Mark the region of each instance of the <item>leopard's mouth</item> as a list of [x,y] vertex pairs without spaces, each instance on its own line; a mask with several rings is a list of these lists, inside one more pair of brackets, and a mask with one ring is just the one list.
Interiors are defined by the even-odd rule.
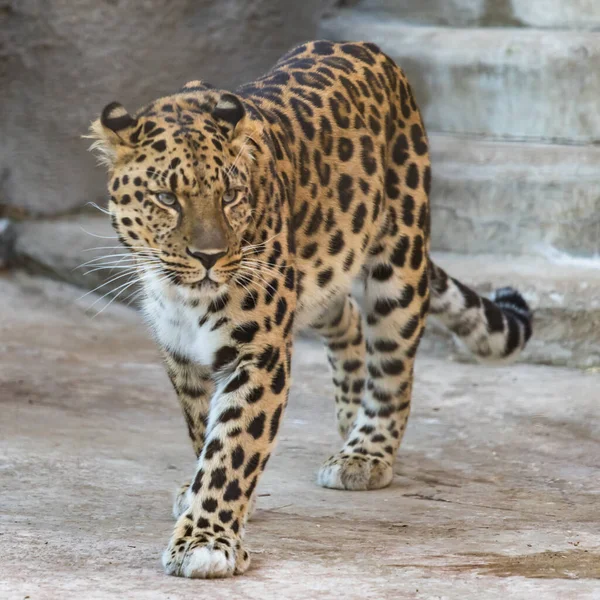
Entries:
[[207,275],[205,277],[193,283],[189,284],[192,289],[202,292],[213,292],[219,289],[223,284],[215,281]]
[[229,273],[216,272],[212,269],[203,272],[188,270],[181,270],[177,268],[163,266],[163,271],[172,283],[184,287],[189,287],[195,289],[202,289],[207,290],[216,289],[226,284],[229,278]]
[[153,283],[168,287],[174,286],[186,295],[193,291],[193,296],[213,295],[221,292],[229,283],[234,282],[240,276],[239,261],[234,260],[224,265],[218,265],[208,269],[199,269],[197,265],[186,264],[178,261],[168,260],[161,256],[159,270],[155,267],[149,269],[142,266],[145,278],[149,278]]
[[186,277],[179,277],[171,280],[177,290],[185,297],[189,299],[198,299],[215,296],[223,293],[228,284],[228,279],[216,280],[210,277],[210,272],[193,280],[186,272]]

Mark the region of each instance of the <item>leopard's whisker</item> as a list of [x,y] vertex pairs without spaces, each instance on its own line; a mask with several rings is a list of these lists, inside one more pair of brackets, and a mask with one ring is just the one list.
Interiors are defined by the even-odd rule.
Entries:
[[73,271],[85,267],[105,265],[116,264],[134,264],[132,261],[126,260],[130,255],[128,254],[122,254],[121,258],[117,258],[117,260],[106,260],[106,262],[99,262],[102,260],[115,258],[121,255],[107,255],[100,257],[96,258],[81,264],[73,268]]
[[237,281],[236,284],[241,286],[242,287],[250,294],[252,290],[250,286],[254,286],[253,287],[266,293],[269,293],[267,289],[258,282],[252,280],[246,283],[245,285],[242,281]]
[[259,259],[244,259],[243,263],[250,264],[273,269],[278,270],[280,266],[275,263],[272,263],[268,261],[263,261]]
[[116,265],[108,266],[103,266],[94,268],[84,272],[82,275],[86,276],[92,273],[103,270],[110,270],[111,272],[115,270],[119,271],[128,270],[132,274],[136,272],[135,266],[127,265],[121,265],[123,266]]
[[88,310],[90,309],[103,299],[111,295],[117,294],[122,288],[125,288],[138,282],[138,278],[134,278],[121,284],[114,289],[109,290],[105,293],[97,298],[88,308]]
[[88,235],[98,238],[103,239],[118,239],[118,236],[102,236],[104,235],[95,234],[86,230],[83,226],[80,226],[81,231],[82,231]]
[[121,244],[118,245],[97,247],[91,248],[86,248],[81,251],[86,252],[100,250],[104,249],[113,250],[111,249],[120,250],[124,250],[122,249],[127,248],[130,250],[143,250],[149,252],[153,252],[160,253],[161,250],[153,248],[146,246],[129,246],[127,247]]
[[[108,269],[116,269],[121,270],[127,268],[134,270],[144,264],[157,265],[161,264],[158,261],[148,260],[132,262],[127,261],[123,262],[115,261],[116,262],[94,263],[85,266],[86,270],[82,275],[86,275],[97,270]],[[80,268],[84,268],[83,264]]]
[[242,264],[253,269],[257,270],[275,277],[281,276],[281,272],[277,269],[266,265],[258,264],[253,264],[247,261],[243,261],[239,264]]
[[122,252],[109,253],[92,258],[88,262],[96,260],[100,260],[104,258],[112,258],[126,256],[132,259],[142,256],[149,256],[158,257],[159,255],[158,253],[139,251],[132,252],[128,251]]
[[[135,300],[147,294],[145,287],[141,284],[140,287],[135,289],[132,293],[123,300],[123,302],[127,302],[128,307]],[[164,277],[159,278],[156,282],[160,283],[166,280],[172,280],[172,273],[165,273]],[[144,279],[148,278],[146,273],[142,273],[140,276],[140,283],[142,283]]]
[[140,258],[148,258],[146,257],[156,258],[159,256],[151,253],[138,252],[134,253],[128,252],[123,253],[116,253],[108,254],[96,257],[85,262],[77,266],[73,270],[83,267],[92,263],[101,261],[105,259],[115,259],[121,257],[123,261],[127,258],[134,261]]
[[75,268],[81,268],[85,267],[89,268],[103,266],[119,265],[122,266],[135,266],[139,264],[143,261],[150,261],[158,263],[159,261],[154,258],[147,257],[143,257],[140,259],[130,260],[126,257],[122,257],[116,260],[107,260],[103,262],[97,261],[89,261]]
[[130,306],[132,303],[137,301],[145,295],[146,295],[146,291],[143,286],[141,286],[133,290],[127,297],[122,300],[123,303],[127,302],[127,306]]
[[[136,273],[137,277],[133,277],[131,281],[127,281],[119,286],[113,290],[108,291],[93,302],[88,308],[92,308],[97,302],[110,295],[114,295],[110,302],[107,304],[109,305],[124,291],[133,284],[142,282],[144,278],[144,275],[140,275]],[[168,273],[167,276],[159,279],[159,282],[164,280],[169,277]],[[106,306],[95,315],[96,316],[106,308]]]
[[227,179],[229,179],[233,171],[233,170],[236,166],[238,161],[242,154],[244,150],[248,145],[247,141],[245,140],[244,140],[231,166],[228,170],[226,174]]
[[233,279],[233,283],[240,286],[241,287],[248,293],[251,293],[251,290],[245,284],[240,281],[236,280],[238,279],[234,277]]
[[142,264],[138,263],[134,265],[128,265],[130,264],[122,265],[117,264],[111,265],[106,265],[98,266],[83,273],[84,276],[97,271],[104,270],[125,270],[129,269],[131,273],[136,273],[141,266],[156,266],[160,267],[160,263],[150,261]]
[[122,278],[128,276],[132,275],[128,272],[125,273],[122,273],[110,278],[110,279],[91,290],[90,290],[78,298],[77,297],[77,301],[79,301],[86,297],[90,294],[95,292],[100,289]]
[[138,281],[134,280],[130,282],[129,282],[123,286],[120,286],[124,289],[122,289],[112,297],[110,301],[101,309],[95,314],[93,318],[97,317],[100,314],[107,308],[126,290],[137,282]]
[[105,214],[110,216],[112,214],[106,209],[101,207],[97,204],[94,202],[89,201],[86,205],[92,206],[94,208]]
[[267,244],[279,236],[283,232],[279,232],[275,234],[270,238],[269,238],[263,242],[257,244],[253,244],[244,246],[241,248],[242,252],[248,249],[252,249],[263,246]]
[[275,291],[275,287],[268,281],[261,276],[259,272],[254,269],[247,267],[242,266],[241,268],[245,270],[246,272],[251,274],[254,276],[267,287],[264,287],[257,282],[255,284],[260,286],[266,292],[268,292],[268,287],[271,291]]

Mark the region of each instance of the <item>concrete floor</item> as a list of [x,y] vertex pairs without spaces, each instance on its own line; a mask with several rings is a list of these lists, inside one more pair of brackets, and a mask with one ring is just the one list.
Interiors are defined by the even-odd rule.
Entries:
[[191,474],[193,459],[182,416],[153,346],[134,312],[114,304],[95,318],[90,318],[90,296],[76,301],[81,292],[59,284],[19,275],[16,279],[0,278],[0,598],[77,599],[279,598],[304,600],[316,598],[472,599],[600,599],[600,418],[600,375],[556,368],[518,365],[500,369],[453,363],[421,356],[418,362],[414,406],[392,486],[380,491],[351,493],[321,489],[314,484],[319,462],[338,448],[328,371],[321,348],[313,342],[300,339],[295,356],[295,383],[278,449],[259,488],[259,507],[248,528],[247,544],[254,558],[248,575],[221,581],[186,580],[164,576],[158,559],[171,533],[170,507],[173,490]]

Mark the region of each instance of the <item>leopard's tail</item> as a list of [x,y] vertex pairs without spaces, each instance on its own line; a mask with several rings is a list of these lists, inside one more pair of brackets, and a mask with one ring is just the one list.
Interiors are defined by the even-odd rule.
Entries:
[[457,280],[449,276],[438,266],[430,261],[430,288],[431,292],[430,313],[461,340],[475,357],[482,361],[502,361],[515,359],[526,345],[532,334],[532,313],[527,303],[518,291],[508,286],[495,291],[490,299],[481,296]]

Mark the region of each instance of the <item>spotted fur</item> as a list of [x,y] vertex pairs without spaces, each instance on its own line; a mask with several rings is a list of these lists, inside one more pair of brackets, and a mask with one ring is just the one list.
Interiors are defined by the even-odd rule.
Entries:
[[[430,230],[429,196],[431,173],[427,136],[409,84],[402,70],[373,44],[317,41],[296,48],[282,58],[268,74],[230,94],[195,80],[174,95],[156,100],[132,116],[118,103],[109,104],[92,128],[96,146],[110,170],[110,212],[120,239],[134,255],[145,291],[144,312],[165,357],[167,371],[180,400],[197,459],[195,475],[180,491],[173,508],[178,522],[163,561],[168,573],[190,577],[219,577],[244,572],[250,560],[242,545],[244,527],[259,478],[271,454],[289,394],[293,331],[311,325],[323,336],[333,373],[338,424],[344,443],[340,452],[328,459],[318,473],[318,482],[325,487],[359,490],[388,486],[410,409],[414,360],[430,309],[478,355],[492,359],[516,355],[531,334],[529,308],[516,291],[500,290],[495,302],[481,297],[434,265],[429,258]],[[348,293],[357,278],[365,289],[361,308]]]

